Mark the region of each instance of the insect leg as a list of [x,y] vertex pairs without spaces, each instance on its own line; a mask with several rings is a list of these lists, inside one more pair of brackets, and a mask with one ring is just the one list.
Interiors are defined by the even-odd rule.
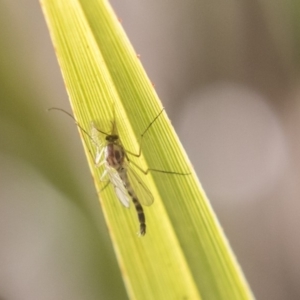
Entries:
[[111,181],[107,180],[105,186],[103,188],[102,187],[98,193],[100,192],[101,193],[102,192],[109,186],[110,182]]
[[129,162],[133,165],[140,171],[144,174],[147,175],[150,171],[155,172],[163,173],[167,174],[180,175],[188,175],[192,174],[190,172],[186,173],[171,171],[161,170],[159,169],[149,168],[145,170],[144,170],[138,165],[134,162],[129,160]]
[[127,150],[128,149],[125,149],[127,153],[136,157],[140,157],[141,156],[142,146],[143,138],[146,133],[155,122],[160,116],[163,113],[164,109],[164,107],[159,113],[150,123],[141,135],[140,137],[139,148],[138,154],[132,152]]

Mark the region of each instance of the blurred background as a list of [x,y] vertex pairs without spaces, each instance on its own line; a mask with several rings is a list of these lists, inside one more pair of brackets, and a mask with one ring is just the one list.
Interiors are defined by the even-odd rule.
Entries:
[[[190,158],[250,285],[257,299],[300,299],[300,241],[299,237],[300,219],[300,138],[300,83],[299,79],[300,25],[300,1],[258,0],[230,1],[160,1],[110,0],[156,89]],[[48,113],[47,108],[55,106],[70,111],[67,95],[39,2],[24,0],[14,1],[4,0],[0,2],[0,228],[0,300],[126,299],[125,291],[75,125],[69,119],[54,112]]]

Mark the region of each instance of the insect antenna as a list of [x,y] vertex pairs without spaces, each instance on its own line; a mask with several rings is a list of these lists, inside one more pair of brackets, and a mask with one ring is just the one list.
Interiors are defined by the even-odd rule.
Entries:
[[65,110],[60,108],[52,107],[53,108],[48,108],[47,111],[50,111],[55,110],[60,111],[64,113],[74,120],[75,124],[85,133],[96,146],[98,146],[98,145],[92,137],[78,122],[74,117],[74,116]]

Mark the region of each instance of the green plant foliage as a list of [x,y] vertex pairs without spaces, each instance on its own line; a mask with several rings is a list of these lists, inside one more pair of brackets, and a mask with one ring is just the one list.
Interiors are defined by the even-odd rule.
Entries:
[[[111,185],[102,191],[104,184],[100,179],[104,168],[95,168],[94,163],[95,147],[87,135],[79,129],[100,199],[101,204],[129,297],[135,299],[252,299],[252,295],[231,251],[215,216],[167,116],[165,111],[151,127],[143,139],[142,157],[131,159],[143,169],[152,168],[182,172],[191,174],[183,176],[152,172],[147,175],[141,175],[156,199],[153,205],[145,208],[148,229],[145,237],[139,238],[137,234],[138,224],[133,204],[129,211],[120,205]],[[122,28],[107,1],[97,0],[41,0],[42,5],[56,52],[75,117],[79,124],[89,133],[92,120],[103,132],[110,132],[113,120],[117,123],[119,135],[126,150],[137,153],[139,148],[140,135],[161,110],[162,106],[156,94]]]

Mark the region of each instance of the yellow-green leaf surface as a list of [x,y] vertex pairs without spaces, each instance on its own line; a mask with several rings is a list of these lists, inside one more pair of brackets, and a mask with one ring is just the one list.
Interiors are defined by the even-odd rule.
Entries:
[[[150,128],[143,139],[142,157],[131,159],[143,169],[152,168],[188,173],[191,175],[174,175],[154,172],[141,176],[155,197],[154,205],[145,208],[147,223],[147,233],[145,237],[138,237],[137,232],[139,228],[136,213],[133,206],[128,210],[120,204],[111,186],[100,192],[105,184],[100,179],[103,168],[94,168],[95,149],[87,135],[80,131],[105,217],[129,297],[135,299],[252,299],[252,295],[229,247],[221,229],[193,170],[167,117],[165,111]],[[119,22],[107,1],[95,0],[40,0],[51,35],[75,117],[80,125],[89,133],[92,120],[103,132],[109,132],[115,119],[122,142],[127,151],[138,153],[140,135],[160,111],[162,107],[153,87],[146,75]]]

